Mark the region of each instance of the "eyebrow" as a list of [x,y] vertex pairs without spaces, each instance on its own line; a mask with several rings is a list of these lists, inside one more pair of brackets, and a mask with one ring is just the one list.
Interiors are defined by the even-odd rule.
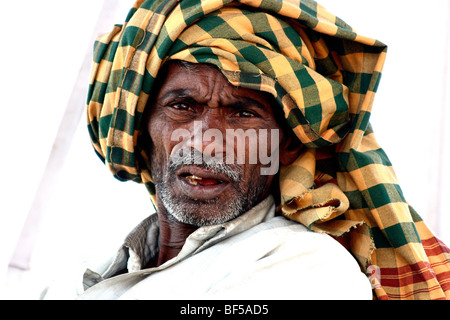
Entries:
[[258,101],[247,97],[243,97],[243,98],[236,102],[225,106],[234,109],[242,109],[249,105],[250,104],[255,107],[261,110],[266,111],[267,111],[267,108],[264,106]]
[[[183,89],[176,89],[169,91],[162,96],[160,100],[164,101],[165,100],[176,98],[181,98],[191,100],[194,102],[202,104],[202,102],[199,102],[193,95],[191,90],[181,88]],[[243,109],[246,105],[250,104],[258,109],[267,111],[267,108],[260,102],[254,99],[247,97],[242,97],[235,102],[223,106],[234,109]]]
[[160,99],[161,100],[165,100],[175,98],[180,98],[191,97],[192,99],[192,95],[189,92],[191,91],[187,89],[175,89],[170,91],[169,91],[163,95]]

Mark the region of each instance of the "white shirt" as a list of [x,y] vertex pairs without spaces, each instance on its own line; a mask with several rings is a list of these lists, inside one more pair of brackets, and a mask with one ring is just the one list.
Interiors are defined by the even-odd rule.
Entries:
[[[303,225],[282,217],[275,217],[274,199],[270,196],[245,214],[229,222],[219,225],[200,227],[188,237],[181,251],[177,256],[158,267],[140,270],[140,266],[157,253],[158,226],[156,214],[145,220],[130,234],[112,262],[94,270],[89,269],[84,273],[85,292],[80,295],[78,299],[372,299],[372,291],[370,281],[361,271],[356,261],[349,252],[330,236],[309,231]],[[116,276],[112,276],[127,266],[128,273]]]

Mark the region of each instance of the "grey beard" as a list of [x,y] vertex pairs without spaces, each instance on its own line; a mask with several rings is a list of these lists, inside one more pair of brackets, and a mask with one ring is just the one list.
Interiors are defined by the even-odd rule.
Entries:
[[[202,200],[186,198],[179,198],[175,197],[168,186],[168,182],[175,179],[175,171],[184,165],[199,163],[193,160],[202,155],[200,152],[194,149],[191,154],[184,155],[181,157],[174,157],[170,162],[167,173],[167,180],[162,179],[158,186],[160,198],[169,215],[177,221],[199,227],[209,225],[222,224],[235,218],[247,211],[253,206],[261,187],[253,189],[251,193],[246,195],[246,190],[238,190],[237,194],[243,195],[229,200],[227,207],[222,210],[218,216],[210,216],[202,210],[202,205],[215,205],[218,207],[225,205],[214,200]],[[214,158],[211,158],[199,164],[194,165],[211,171],[217,173],[225,174],[234,182],[241,182],[243,173],[240,166],[233,164],[226,164]]]
[[203,214],[197,214],[198,210],[202,210],[201,207],[202,204],[214,204],[215,200],[196,200],[197,204],[192,206],[182,199],[176,199],[168,189],[163,187],[160,192],[161,200],[169,215],[177,221],[187,224],[199,227],[203,226],[221,224],[231,220],[242,214],[242,208],[244,207],[245,199],[240,197],[232,200],[229,203],[227,209],[221,212],[220,216],[210,216]]

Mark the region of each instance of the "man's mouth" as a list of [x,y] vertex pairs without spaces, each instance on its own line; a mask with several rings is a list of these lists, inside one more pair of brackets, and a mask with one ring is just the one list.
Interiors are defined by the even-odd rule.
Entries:
[[205,200],[217,198],[226,188],[230,184],[231,180],[228,176],[222,173],[218,173],[211,170],[205,169],[195,166],[184,166],[175,173],[177,177],[184,194],[193,199],[198,199]]
[[223,181],[211,178],[204,178],[194,175],[189,175],[185,177],[186,181],[190,184],[193,185],[210,186],[219,184],[223,183]]

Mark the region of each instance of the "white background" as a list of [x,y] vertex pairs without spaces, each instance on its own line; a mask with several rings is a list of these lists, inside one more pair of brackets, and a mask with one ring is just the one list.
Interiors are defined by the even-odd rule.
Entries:
[[[93,152],[87,133],[84,113],[72,140],[67,141],[68,153],[59,158],[56,180],[50,180],[51,187],[42,199],[35,199],[42,181],[46,182],[45,169],[57,134],[86,53],[91,51],[93,31],[100,15],[105,18],[106,13],[101,0],[61,1],[57,0],[4,1],[0,3],[2,75],[0,79],[1,137],[0,166],[2,170],[0,188],[0,284],[4,298],[35,298],[41,285],[46,282],[48,277],[63,276],[78,260],[95,256],[102,251],[114,250],[123,236],[137,223],[154,210],[144,187],[133,183],[122,183],[115,180]],[[379,40],[389,46],[387,59],[374,107],[371,121],[381,147],[385,150],[393,164],[406,198],[443,241],[450,244],[450,216],[445,201],[450,196],[449,173],[450,132],[445,125],[450,121],[449,105],[450,79],[449,74],[450,0],[419,1],[415,0],[322,0],[322,4],[331,12],[344,20],[362,34]],[[35,222],[37,234],[29,272],[23,273],[8,267],[29,212],[38,203],[42,223]],[[108,27],[97,31],[108,32],[114,23],[122,23],[134,0],[107,0],[108,8],[113,14]]]

